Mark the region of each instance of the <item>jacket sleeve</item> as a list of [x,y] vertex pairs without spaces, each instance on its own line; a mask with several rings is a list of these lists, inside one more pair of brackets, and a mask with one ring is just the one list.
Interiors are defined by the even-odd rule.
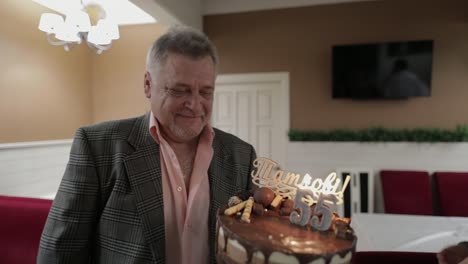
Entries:
[[88,139],[84,129],[80,128],[76,134],[71,148],[70,157],[62,180],[50,211],[41,237],[37,259],[37,264],[66,263],[90,263],[90,251],[95,231],[98,215],[99,193],[99,182],[89,140]]

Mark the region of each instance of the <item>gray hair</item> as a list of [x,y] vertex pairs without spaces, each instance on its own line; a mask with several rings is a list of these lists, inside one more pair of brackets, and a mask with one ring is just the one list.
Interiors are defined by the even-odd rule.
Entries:
[[164,34],[157,39],[147,53],[146,62],[146,67],[148,71],[152,72],[156,71],[156,67],[164,64],[169,53],[174,53],[188,56],[194,59],[202,58],[206,56],[210,56],[216,66],[218,62],[217,52],[215,47],[205,34],[193,28],[182,26],[173,26]]

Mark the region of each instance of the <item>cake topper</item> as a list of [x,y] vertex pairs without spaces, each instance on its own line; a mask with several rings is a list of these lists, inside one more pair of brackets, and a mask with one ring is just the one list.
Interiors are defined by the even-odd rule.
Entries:
[[[279,169],[278,163],[270,159],[261,157],[254,160],[253,165],[256,169],[251,173],[253,183],[260,187],[267,187],[273,190],[277,196],[287,198],[294,200],[294,209],[300,209],[300,214],[294,210],[290,215],[290,222],[303,226],[309,223],[313,228],[323,231],[328,230],[332,222],[333,213],[330,208],[330,204],[343,204],[343,194],[350,180],[349,174],[341,185],[341,181],[334,172],[329,174],[324,180],[320,178],[314,178],[308,174],[302,175],[292,172],[288,172]],[[314,204],[314,215],[311,219],[311,208]]]
[[298,189],[307,192],[307,194],[303,199],[310,205],[317,202],[321,194],[328,195],[332,195],[336,197],[336,204],[343,204],[343,194],[349,182],[350,178],[349,176],[346,177],[340,189],[341,180],[337,178],[336,173],[330,173],[324,180],[320,178],[315,178],[308,174],[302,175],[292,172],[288,172],[279,169],[278,163],[270,159],[261,157],[254,160],[253,165],[256,169],[251,174],[253,183],[260,187],[267,187],[273,190],[277,195],[281,195],[290,199],[294,199]]

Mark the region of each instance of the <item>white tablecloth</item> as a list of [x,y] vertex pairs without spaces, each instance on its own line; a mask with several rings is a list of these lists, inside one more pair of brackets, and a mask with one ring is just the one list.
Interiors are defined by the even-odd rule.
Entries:
[[421,216],[411,215],[381,214],[365,214],[360,213],[353,214],[351,226],[353,227],[358,238],[357,251],[402,251],[425,252],[438,252],[449,245],[453,245],[461,241],[468,241],[468,217],[462,217]]

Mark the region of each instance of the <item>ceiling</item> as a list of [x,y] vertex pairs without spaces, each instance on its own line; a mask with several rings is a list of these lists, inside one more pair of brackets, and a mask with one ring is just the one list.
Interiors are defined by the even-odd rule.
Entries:
[[202,29],[202,15],[208,15],[232,13],[275,9],[295,7],[319,5],[344,3],[366,1],[382,1],[380,0],[198,0],[200,1],[189,0],[129,0],[133,3],[155,18],[159,22],[167,25],[178,24],[186,24],[197,28]]

